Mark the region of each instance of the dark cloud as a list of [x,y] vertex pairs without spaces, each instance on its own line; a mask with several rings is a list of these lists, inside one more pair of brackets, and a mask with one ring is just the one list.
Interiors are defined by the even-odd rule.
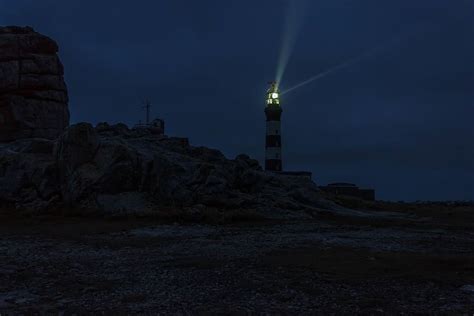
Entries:
[[[343,180],[376,187],[383,199],[474,199],[473,109],[474,97],[474,8],[471,0],[325,0],[312,3],[282,84],[288,87],[395,38],[400,40],[378,54],[293,92],[285,96],[283,117],[285,161],[288,168],[312,170],[319,183]],[[71,97],[72,121],[102,121],[134,123],[144,116],[138,104],[144,96],[154,101],[154,114],[165,117],[170,135],[190,136],[192,143],[220,148],[229,156],[244,152],[263,160],[264,128],[263,97],[267,81],[275,76],[283,19],[288,1],[214,0],[193,1],[187,0],[139,1],[45,0],[0,0],[0,24],[30,25],[59,41]]]

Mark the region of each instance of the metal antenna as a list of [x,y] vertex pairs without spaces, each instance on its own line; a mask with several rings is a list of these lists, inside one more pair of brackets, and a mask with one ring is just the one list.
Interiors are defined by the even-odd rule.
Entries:
[[148,125],[149,125],[150,119],[150,112],[151,104],[149,100],[147,98],[144,102],[145,105],[142,107],[146,109],[146,120],[145,124]]

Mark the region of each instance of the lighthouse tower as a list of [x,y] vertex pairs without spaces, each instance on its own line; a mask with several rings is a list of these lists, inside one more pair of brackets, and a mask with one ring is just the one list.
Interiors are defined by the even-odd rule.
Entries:
[[282,110],[280,104],[279,94],[277,82],[270,82],[271,85],[267,92],[266,99],[266,106],[265,110],[266,118],[266,147],[265,166],[265,170],[269,171],[278,172],[282,171],[281,128],[281,118]]

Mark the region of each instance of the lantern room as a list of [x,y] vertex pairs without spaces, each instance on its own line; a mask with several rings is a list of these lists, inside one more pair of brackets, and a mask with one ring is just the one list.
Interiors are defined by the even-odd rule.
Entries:
[[270,82],[271,85],[267,92],[267,105],[280,105],[279,94],[277,83],[278,82]]

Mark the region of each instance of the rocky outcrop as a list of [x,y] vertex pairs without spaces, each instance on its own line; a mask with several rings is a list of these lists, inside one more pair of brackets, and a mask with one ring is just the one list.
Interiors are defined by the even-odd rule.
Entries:
[[24,138],[37,138],[54,139],[60,135],[69,124],[68,97],[66,86],[63,77],[64,72],[63,67],[57,55],[58,47],[54,41],[47,37],[35,32],[31,27],[0,27],[0,142],[6,142]]
[[190,146],[186,139],[156,135],[146,130],[131,130],[122,124],[110,126],[103,122],[95,128],[87,123],[72,125],[55,141],[40,139],[25,139],[0,145],[0,203],[13,209],[21,209],[40,212],[56,208],[114,214],[151,214],[160,212],[167,207],[183,209],[196,214],[209,207],[224,211],[231,209],[251,209],[266,217],[273,217],[277,214],[300,217],[322,209],[335,209],[335,205],[321,197],[316,185],[308,179],[263,172],[257,161],[241,154],[233,160],[227,159],[219,151],[203,147]]

